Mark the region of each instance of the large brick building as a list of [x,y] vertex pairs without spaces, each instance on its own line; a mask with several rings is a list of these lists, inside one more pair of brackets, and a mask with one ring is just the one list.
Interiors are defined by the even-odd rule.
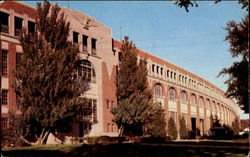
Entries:
[[[77,136],[83,136],[88,135],[92,136],[105,135],[114,136],[118,134],[118,129],[116,125],[112,120],[112,115],[109,110],[117,103],[116,94],[115,79],[118,65],[121,42],[112,38],[111,29],[107,27],[93,18],[74,10],[63,8],[60,10],[66,13],[66,20],[70,22],[70,33],[69,40],[75,43],[79,44],[80,50],[81,63],[78,69],[78,76],[87,75],[90,82],[90,90],[85,93],[86,98],[88,98],[92,113],[91,119],[93,126],[86,125],[85,121],[80,121],[74,124],[72,135]],[[230,99],[225,98],[223,91],[214,85],[200,77],[192,73],[166,61],[141,50],[138,50],[138,58],[147,58],[148,76],[148,81],[154,95],[154,101],[161,103],[165,111],[166,117],[166,122],[171,116],[177,124],[177,130],[179,127],[179,116],[181,115],[185,117],[189,129],[192,130],[199,128],[202,134],[207,133],[210,125],[210,114],[217,115],[222,123],[231,125],[235,117],[239,115],[239,107]],[[23,52],[17,37],[22,28],[27,28],[27,31],[34,31],[36,11],[34,7],[19,2],[9,1],[0,2],[0,27],[1,71],[0,83],[1,93],[1,123],[2,127],[8,127],[8,111],[17,111],[15,93],[12,86],[14,79],[12,71],[15,69],[19,57]]]

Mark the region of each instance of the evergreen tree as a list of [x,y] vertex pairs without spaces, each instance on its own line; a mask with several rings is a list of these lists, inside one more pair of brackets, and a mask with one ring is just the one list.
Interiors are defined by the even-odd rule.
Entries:
[[142,60],[138,61],[137,58],[136,49],[135,45],[131,42],[129,42],[128,37],[125,37],[121,49],[122,54],[116,81],[117,91],[116,95],[118,100],[117,108],[116,106],[112,111],[114,115],[114,119],[120,129],[120,135],[124,135],[139,136],[143,135],[145,128],[146,124],[150,122],[149,118],[156,112],[160,113],[160,111],[157,111],[158,107],[154,107],[152,99],[152,94],[148,87],[146,61]]
[[185,119],[183,116],[180,118],[180,130],[179,131],[181,140],[182,139],[186,139],[188,136],[188,130]]
[[56,5],[51,6],[49,2],[45,1],[43,7],[39,2],[37,5],[36,30],[34,34],[27,33],[25,29],[20,37],[20,41],[24,52],[17,67],[15,74],[16,78],[16,83],[15,87],[17,95],[19,107],[21,110],[21,114],[16,116],[15,120],[16,127],[23,129],[19,133],[21,138],[27,142],[45,143],[48,134],[62,131],[65,132],[71,130],[71,123],[83,114],[83,99],[78,97],[87,89],[87,82],[82,78],[77,78],[76,74],[79,58],[78,59],[79,48],[67,40],[69,35],[70,24],[65,21],[64,14],[60,12],[60,8]]
[[167,132],[169,136],[173,139],[176,139],[178,135],[176,134],[178,134],[177,131],[176,125],[174,120],[171,116],[170,119],[168,121],[168,127]]

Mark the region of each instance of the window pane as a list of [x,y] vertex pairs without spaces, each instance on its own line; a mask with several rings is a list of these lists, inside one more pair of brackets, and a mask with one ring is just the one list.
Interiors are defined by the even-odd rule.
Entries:
[[3,76],[7,76],[8,74],[8,51],[4,50],[2,50],[2,74]]
[[8,90],[2,90],[2,105],[8,105]]

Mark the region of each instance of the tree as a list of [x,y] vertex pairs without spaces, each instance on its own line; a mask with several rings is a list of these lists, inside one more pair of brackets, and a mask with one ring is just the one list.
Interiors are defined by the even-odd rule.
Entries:
[[226,85],[227,83],[228,88],[226,92],[226,96],[228,97],[235,98],[241,109],[245,111],[245,113],[249,113],[248,94],[248,82],[249,84],[248,75],[249,57],[248,38],[249,40],[248,33],[249,22],[248,19],[248,15],[246,15],[238,25],[235,21],[230,21],[227,23],[227,27],[224,29],[228,32],[225,38],[225,40],[229,41],[230,45],[230,49],[229,50],[231,54],[232,57],[239,57],[242,59],[239,61],[235,61],[231,67],[223,69],[218,76],[227,74],[229,77],[225,82]]
[[[196,0],[174,0],[176,1],[175,3],[178,7],[182,8],[183,7],[185,8],[186,12],[189,12],[189,7],[198,7],[198,2],[197,4]],[[246,8],[247,11],[249,7],[249,1],[247,0],[238,0],[238,3],[242,5],[242,9]],[[214,0],[215,3],[221,2],[223,0]]]
[[[224,82],[226,83],[228,87],[226,92],[226,96],[229,98],[234,98],[237,102],[242,110],[246,112],[244,113],[249,113],[248,96],[249,98],[248,91],[248,84],[250,81],[248,78],[249,58],[249,49],[248,44],[249,40],[248,33],[249,22],[248,20],[249,16],[248,12],[239,24],[238,24],[234,21],[229,21],[226,26],[225,30],[227,30],[227,34],[225,38],[225,40],[229,41],[230,45],[230,49],[229,50],[233,58],[234,57],[242,57],[241,61],[235,61],[231,67],[222,69],[218,76],[223,75],[229,75],[229,78]],[[184,7],[187,12],[189,11],[188,8],[193,6],[198,7],[198,5],[195,0],[176,0],[175,4],[180,7]],[[242,9],[249,10],[249,1],[247,0],[238,0],[239,4],[242,5]],[[215,0],[215,3],[221,2],[223,0]]]
[[182,116],[180,119],[180,130],[179,131],[181,140],[182,139],[186,139],[187,138],[189,133],[186,123],[185,118]]
[[169,136],[173,139],[176,139],[178,135],[176,134],[178,134],[177,131],[176,125],[174,120],[171,116],[170,119],[168,121],[168,127],[167,132]]
[[211,113],[210,116],[210,128],[212,128],[213,127],[214,119],[213,115]]
[[[152,98],[152,94],[148,87],[146,61],[142,60],[138,61],[137,58],[136,49],[135,45],[131,42],[130,43],[126,36],[121,48],[122,55],[121,53],[121,60],[119,65],[119,69],[116,80],[117,90],[116,94],[118,101],[117,107],[116,107],[111,111],[114,115],[114,120],[117,124],[120,129],[120,135],[124,135],[139,136],[143,135],[145,128],[146,123],[151,122],[149,119],[151,118],[152,114],[157,113],[161,113],[156,110],[158,109],[153,103]],[[159,117],[165,117],[161,116]]]
[[34,142],[37,143],[45,143],[49,133],[64,132],[70,131],[72,122],[81,116],[83,112],[83,107],[84,99],[79,97],[87,90],[88,84],[85,79],[76,77],[76,73],[79,60],[78,54],[80,49],[67,40],[69,35],[70,24],[65,21],[63,12],[60,12],[60,8],[56,5],[51,6],[49,2],[45,1],[43,6],[38,2],[37,7],[36,30],[33,34],[27,33],[25,29],[20,37],[20,42],[24,52],[21,57],[15,73],[16,79],[15,87],[18,100],[18,106],[21,111],[21,114],[15,116],[15,126],[22,129],[18,133],[22,139],[28,143]]
[[151,115],[146,119],[145,130],[145,134],[143,135],[149,135],[155,137],[166,137],[166,122],[164,116],[164,110],[161,105],[162,104],[156,103],[155,103],[151,112],[150,111]]

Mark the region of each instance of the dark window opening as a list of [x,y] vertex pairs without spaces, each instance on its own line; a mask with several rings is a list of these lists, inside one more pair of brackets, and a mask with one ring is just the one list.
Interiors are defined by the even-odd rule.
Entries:
[[152,64],[152,72],[154,72],[155,66],[156,65]]
[[9,14],[3,13],[5,12],[0,12],[0,32],[9,33]]
[[75,32],[73,32],[73,43],[78,43],[78,37],[79,33]]
[[158,75],[159,71],[159,67],[158,65],[156,70],[158,71],[156,71]]
[[18,17],[15,17],[15,36],[19,36],[22,30],[22,25],[23,19]]
[[2,50],[2,57],[1,55],[2,59],[2,66],[1,64],[2,68],[2,76],[7,76],[8,74],[8,51],[4,50]]
[[163,68],[161,68],[161,75],[163,75]]
[[83,51],[86,52],[88,51],[88,36],[83,35],[83,36],[82,39],[83,37],[82,43],[83,41]]
[[8,90],[2,90],[2,105],[8,105]]
[[118,56],[119,61],[121,61],[122,57],[122,53],[120,52],[119,51]]
[[1,128],[4,129],[8,128],[8,118],[1,118]]
[[35,30],[35,23],[31,21],[28,21],[28,32],[32,34],[34,34]]
[[96,42],[97,40],[92,38],[91,42],[92,44],[91,43],[92,47],[92,54],[96,54]]

